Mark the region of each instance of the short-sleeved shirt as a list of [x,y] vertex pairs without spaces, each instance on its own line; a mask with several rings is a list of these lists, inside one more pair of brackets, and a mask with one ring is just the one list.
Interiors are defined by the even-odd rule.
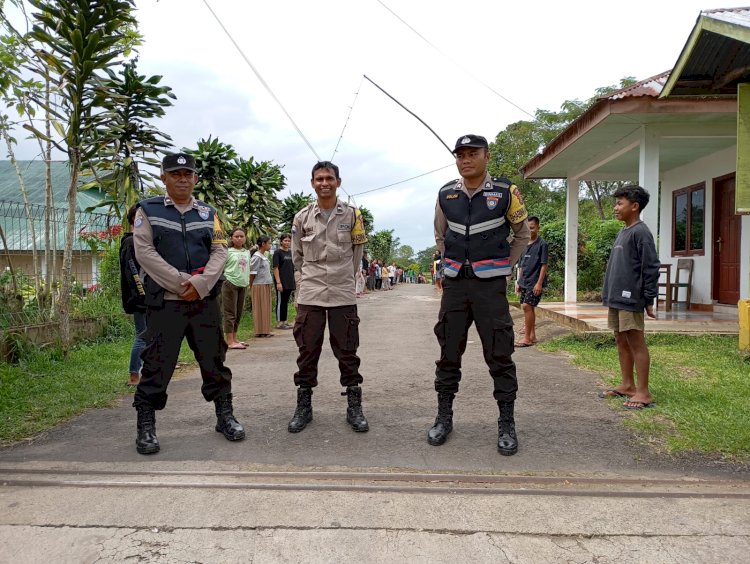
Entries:
[[[519,261],[519,266],[522,270],[522,275],[517,282],[519,286],[526,289],[531,289],[535,286],[539,279],[541,272],[542,265],[548,264],[548,245],[540,236],[532,243],[528,244],[526,249]],[[546,279],[542,284],[546,286]]]
[[279,277],[284,290],[295,290],[294,269],[291,250],[285,251],[282,249],[277,249],[274,253],[272,266],[279,269]]
[[235,286],[240,287],[246,287],[249,285],[250,267],[250,251],[246,249],[229,248],[228,251],[227,261],[225,265],[224,274],[226,280]]
[[256,251],[251,258],[250,267],[250,274],[256,276],[252,284],[263,285],[269,285],[273,284],[273,279],[271,273],[268,259],[260,252]]

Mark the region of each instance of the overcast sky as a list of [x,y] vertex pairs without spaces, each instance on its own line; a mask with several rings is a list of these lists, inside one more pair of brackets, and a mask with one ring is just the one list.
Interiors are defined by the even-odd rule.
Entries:
[[[463,133],[479,133],[491,140],[509,124],[530,117],[472,77],[476,77],[528,113],[540,108],[557,111],[564,100],[589,98],[597,87],[618,83],[623,76],[644,78],[672,69],[702,9],[739,6],[747,3],[707,0],[560,1],[454,0],[382,0],[439,50],[430,46],[376,0],[206,0],[323,160],[331,158],[353,103],[353,109],[334,159],[343,179],[341,199],[350,195],[374,214],[376,229],[394,229],[401,242],[420,250],[433,244],[432,221],[437,189],[458,175],[454,166],[409,182],[360,196],[355,194],[407,179],[454,163],[448,151],[425,127],[361,77],[366,74],[419,116],[451,147]],[[158,126],[173,137],[176,147],[194,147],[198,139],[211,135],[233,145],[241,155],[282,164],[289,191],[311,193],[310,170],[317,159],[223,31],[202,0],[137,0],[139,26],[146,43],[139,49],[141,74],[163,74],[163,84],[171,86],[178,99]]]

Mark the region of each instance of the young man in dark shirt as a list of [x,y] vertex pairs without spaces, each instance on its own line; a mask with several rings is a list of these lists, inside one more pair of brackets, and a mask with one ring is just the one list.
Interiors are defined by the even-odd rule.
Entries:
[[[640,409],[652,407],[654,403],[648,387],[650,357],[644,334],[645,328],[644,308],[648,317],[655,318],[653,303],[657,296],[659,271],[660,265],[653,237],[649,229],[640,219],[640,214],[649,202],[649,194],[643,187],[630,185],[619,188],[614,192],[615,199],[614,216],[625,223],[614,244],[607,266],[602,293],[603,305],[609,307],[608,325],[615,333],[622,378],[622,383],[614,388],[600,391],[599,397],[626,397],[624,409]],[[637,384],[634,377],[634,368],[637,375]]]
[[514,345],[519,348],[533,346],[537,341],[535,330],[535,308],[539,303],[547,280],[548,258],[548,245],[539,235],[539,218],[535,216],[530,216],[528,222],[531,237],[526,249],[519,262],[516,290],[524,312],[524,338]]

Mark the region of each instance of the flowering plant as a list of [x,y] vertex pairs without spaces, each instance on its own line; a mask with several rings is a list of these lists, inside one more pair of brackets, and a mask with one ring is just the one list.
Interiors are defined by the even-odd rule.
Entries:
[[122,233],[122,225],[118,224],[99,231],[86,231],[84,228],[79,231],[79,240],[80,240],[88,245],[93,253],[105,251],[111,247],[113,241],[119,238]]

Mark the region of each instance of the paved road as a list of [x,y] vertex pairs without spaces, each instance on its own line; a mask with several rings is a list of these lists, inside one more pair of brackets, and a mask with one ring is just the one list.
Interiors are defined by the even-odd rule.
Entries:
[[[515,354],[521,384],[516,414],[521,448],[515,457],[500,457],[495,449],[497,408],[491,397],[492,383],[482,359],[478,336],[472,331],[464,365],[464,381],[455,405],[455,431],[445,445],[432,448],[424,438],[435,414],[434,363],[438,350],[432,329],[440,300],[432,286],[414,285],[360,299],[362,367],[365,411],[372,427],[368,434],[354,434],[345,421],[346,399],[340,395],[335,358],[326,350],[321,361],[321,383],[313,397],[315,420],[302,434],[288,434],[285,426],[294,409],[295,345],[289,332],[254,342],[246,351],[230,351],[228,362],[235,375],[235,411],[249,432],[246,441],[231,444],[213,430],[213,406],[202,401],[195,369],[182,370],[172,383],[167,408],[156,417],[162,452],[150,457],[139,456],[134,449],[135,415],[126,397],[116,408],[92,411],[31,442],[0,450],[0,476],[7,485],[0,488],[0,561],[33,562],[49,559],[75,561],[118,561],[130,557],[163,562],[335,561],[347,556],[365,561],[454,561],[461,554],[474,561],[631,561],[688,562],[735,561],[750,548],[746,471],[709,461],[670,458],[636,442],[622,424],[628,413],[616,411],[596,398],[597,376],[571,367],[564,357],[526,347]],[[361,475],[330,474],[339,471],[415,474],[388,484]],[[544,320],[540,329],[541,338],[566,331]],[[456,472],[449,481],[416,474]],[[508,482],[483,483],[481,476],[491,476]],[[533,477],[551,477],[553,484],[533,482]],[[436,492],[425,487],[431,483],[443,485]],[[644,490],[644,478],[658,480]]]

